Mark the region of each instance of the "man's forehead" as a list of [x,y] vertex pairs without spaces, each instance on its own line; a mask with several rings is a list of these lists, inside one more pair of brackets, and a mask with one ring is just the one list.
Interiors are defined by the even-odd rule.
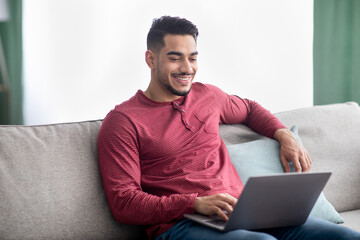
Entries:
[[166,55],[170,54],[175,53],[174,55],[178,55],[179,53],[186,54],[196,55],[198,54],[197,49],[197,45],[195,39],[190,35],[171,35],[169,34],[164,37],[165,47],[162,49]]

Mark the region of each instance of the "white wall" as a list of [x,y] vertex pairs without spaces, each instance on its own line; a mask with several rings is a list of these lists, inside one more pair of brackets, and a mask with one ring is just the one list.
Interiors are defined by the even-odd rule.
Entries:
[[25,124],[34,124],[77,121],[103,118],[114,106],[129,98],[139,89],[146,90],[149,80],[150,74],[144,60],[146,36],[153,18],[165,15],[186,17],[198,26],[200,33],[198,42],[199,60],[199,70],[195,80],[215,84],[228,93],[256,100],[271,111],[276,112],[297,108],[312,106],[312,47],[313,25],[313,1],[305,0],[184,0],[180,1],[158,0],[147,1],[91,0],[24,0],[23,6],[24,16],[24,106]]

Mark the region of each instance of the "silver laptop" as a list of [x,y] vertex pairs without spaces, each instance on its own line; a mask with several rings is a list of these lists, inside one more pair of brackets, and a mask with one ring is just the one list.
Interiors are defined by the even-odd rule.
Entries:
[[331,174],[330,172],[324,172],[322,173],[288,173],[279,175],[259,176],[249,178],[228,221],[223,221],[217,216],[206,216],[199,214],[184,214],[185,217],[202,224],[216,229],[222,231],[229,231],[237,229],[261,229],[302,225],[307,219],[313,207]]

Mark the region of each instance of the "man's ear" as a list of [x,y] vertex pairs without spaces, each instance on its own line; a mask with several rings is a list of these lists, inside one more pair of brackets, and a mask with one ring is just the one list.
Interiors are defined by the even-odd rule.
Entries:
[[147,50],[145,54],[145,60],[150,69],[154,69],[156,64],[156,57],[155,53],[151,50]]

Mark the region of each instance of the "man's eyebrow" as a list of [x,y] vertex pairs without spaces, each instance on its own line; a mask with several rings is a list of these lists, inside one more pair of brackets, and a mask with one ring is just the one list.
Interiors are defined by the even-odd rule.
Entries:
[[[166,54],[169,55],[183,56],[184,54],[180,52],[175,51],[171,51]],[[191,56],[198,55],[198,54],[197,50],[196,52],[194,52],[190,54]]]
[[185,55],[183,53],[174,51],[171,51],[166,54],[168,55],[172,55],[181,56]]

